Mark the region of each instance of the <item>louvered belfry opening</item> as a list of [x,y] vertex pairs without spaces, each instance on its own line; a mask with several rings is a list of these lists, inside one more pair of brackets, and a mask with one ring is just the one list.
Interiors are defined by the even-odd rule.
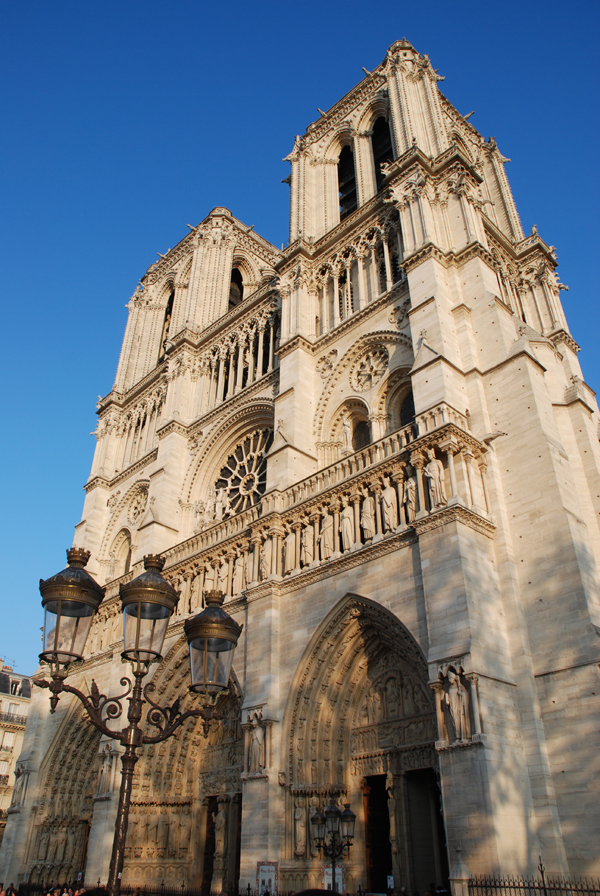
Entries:
[[344,146],[340,154],[338,165],[338,179],[340,203],[340,220],[344,220],[348,216],[357,208],[357,200],[356,179],[353,150],[349,146]]
[[384,117],[379,117],[373,126],[372,139],[373,158],[375,167],[377,193],[382,189],[385,178],[381,170],[381,164],[393,161],[393,155],[391,137],[389,125],[387,121]]
[[232,270],[231,277],[228,308],[230,310],[241,302],[243,298],[243,280],[241,272],[238,268],[234,267]]

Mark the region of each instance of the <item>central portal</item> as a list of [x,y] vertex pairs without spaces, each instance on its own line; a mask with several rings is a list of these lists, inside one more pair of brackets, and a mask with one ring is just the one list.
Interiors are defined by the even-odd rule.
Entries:
[[388,808],[388,799],[385,775],[374,775],[366,777],[366,783],[363,789],[365,820],[365,836],[367,879],[367,887],[370,893],[384,893],[388,890],[387,877],[393,874],[392,852],[390,840],[390,822]]

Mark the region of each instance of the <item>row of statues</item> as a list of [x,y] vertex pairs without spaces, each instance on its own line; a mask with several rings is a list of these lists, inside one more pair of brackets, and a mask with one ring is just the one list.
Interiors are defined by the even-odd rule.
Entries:
[[47,822],[42,827],[38,841],[37,860],[41,862],[70,864],[75,860],[83,843],[85,831],[83,825],[79,823],[69,824],[56,824],[52,822]]
[[147,857],[157,856],[162,857],[167,855],[179,859],[186,855],[189,847],[192,828],[192,817],[189,805],[164,806],[132,806],[130,813],[127,840],[127,845],[133,848],[136,854],[144,852]]

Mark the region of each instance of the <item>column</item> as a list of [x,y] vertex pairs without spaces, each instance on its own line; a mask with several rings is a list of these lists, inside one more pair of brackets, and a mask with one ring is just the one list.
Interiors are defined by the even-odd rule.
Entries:
[[207,411],[215,405],[218,392],[218,376],[216,371],[217,365],[217,358],[214,354],[210,359],[210,376],[209,393]]
[[215,400],[215,404],[221,403],[222,399],[223,386],[225,355],[221,350],[219,353],[219,363],[217,385]]
[[382,239],[384,256],[385,266],[386,287],[386,291],[389,292],[393,284],[392,280],[391,265],[389,252],[389,248],[387,243],[387,239],[383,235]]
[[330,559],[336,559],[341,556],[340,547],[340,518],[339,516],[340,504],[337,498],[330,506],[330,510],[333,514],[334,518],[333,544],[334,550]]
[[475,509],[475,493],[471,461],[473,458],[473,453],[467,449],[462,451],[463,452],[467,473],[469,490],[471,499],[468,505],[473,509]]
[[354,516],[355,541],[352,549],[356,550],[362,547],[360,523],[360,511],[361,495],[357,493],[352,494],[350,499],[353,505]]
[[491,515],[491,506],[487,486],[487,464],[483,455],[478,457],[478,464],[480,472],[485,504],[486,514]]
[[423,479],[423,474],[424,458],[419,454],[413,456],[411,454],[411,465],[415,468],[417,475],[417,488],[419,508],[414,519],[419,519],[427,516],[425,501]]
[[458,494],[454,461],[454,454],[458,449],[458,444],[453,438],[439,444],[440,450],[446,453],[451,486],[451,495],[448,502],[450,505],[460,501]]
[[233,562],[235,557],[234,553],[230,551],[226,555],[228,566],[227,589],[226,596],[231,598],[232,594],[233,568]]
[[320,514],[318,510],[309,515],[310,522],[313,527],[313,561],[310,565],[311,568],[319,566],[320,563],[319,558],[319,544],[318,540],[320,532]]
[[328,290],[329,278],[328,276],[322,284],[322,332],[324,333],[328,332],[330,328],[329,315],[329,294]]
[[254,351],[254,347],[256,332],[252,331],[249,336],[248,344],[249,356],[248,384],[254,383],[255,372]]
[[260,550],[262,543],[262,539],[259,535],[251,538],[251,542],[253,546],[253,560],[252,581],[251,585],[258,585],[259,575]]
[[299,522],[295,522],[292,527],[295,534],[295,565],[292,573],[300,572],[300,558],[301,536],[302,524]]
[[275,327],[275,323],[274,314],[270,316],[269,325],[269,345],[268,364],[268,368],[267,372],[271,372],[273,368],[274,358],[274,347]]
[[264,340],[264,333],[265,325],[264,321],[260,321],[258,329],[259,333],[258,345],[257,364],[257,369],[256,373],[258,379],[263,375],[263,362]]
[[236,393],[242,389],[244,362],[244,355],[246,335],[243,333],[238,336],[238,355],[237,372],[235,390]]
[[473,731],[474,735],[478,735],[482,734],[480,717],[478,691],[478,676],[474,673],[470,673],[465,676],[470,685],[470,693],[473,722]]
[[438,740],[447,743],[448,737],[446,730],[445,722],[442,703],[443,697],[443,684],[439,679],[429,684],[434,693],[438,731]]
[[399,525],[398,529],[403,529],[407,527],[407,522],[405,508],[403,501],[404,481],[405,470],[406,464],[401,463],[393,475],[393,479],[396,484],[398,500],[399,518]]
[[229,355],[228,378],[226,400],[234,394],[234,376],[233,372],[234,360],[235,348],[233,344],[230,344],[228,348]]
[[335,328],[340,322],[339,294],[339,277],[336,271],[333,278],[333,304],[334,326]]
[[368,304],[368,293],[366,267],[367,253],[361,253],[358,261],[359,265],[359,285],[358,308],[360,310]]
[[371,294],[373,300],[380,294],[376,258],[376,249],[374,244],[370,249],[371,259],[370,269],[371,289]]
[[381,487],[378,483],[374,483],[371,488],[374,497],[375,511],[376,534],[373,539],[373,543],[383,539],[382,527],[381,504],[380,495],[381,497]]

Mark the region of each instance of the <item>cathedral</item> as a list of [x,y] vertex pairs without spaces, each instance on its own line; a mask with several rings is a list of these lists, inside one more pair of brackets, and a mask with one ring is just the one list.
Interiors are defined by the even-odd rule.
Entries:
[[[128,318],[113,390],[99,401],[95,453],[73,545],[92,552],[86,569],[105,590],[80,663],[68,679],[85,692],[94,680],[105,695],[121,694],[123,631],[119,586],[141,573],[145,554],[161,554],[165,576],[180,594],[161,658],[150,670],[161,702],[194,707],[184,623],[214,589],[225,594],[224,608],[242,628],[220,721],[187,720],[174,738],[144,749],[135,773],[122,885],[173,886],[217,893],[256,888],[266,868],[272,893],[329,886],[331,871],[311,832],[310,816],[327,805],[349,805],[357,817],[353,847],[341,862],[337,888],[383,893],[389,880],[413,893],[446,884],[459,847],[471,874],[533,874],[541,855],[547,870],[567,875],[600,874],[599,574],[600,455],[596,396],[584,381],[561,303],[556,251],[535,228],[524,234],[496,141],[484,139],[444,96],[429,59],[404,40],[393,43],[381,64],[297,137],[289,155],[290,243],[280,251],[222,207],[215,208],[145,273],[128,303]],[[79,703],[64,694],[52,716],[47,693],[35,687],[0,859],[0,879],[7,881],[106,880],[117,808],[121,747],[89,724]]]

